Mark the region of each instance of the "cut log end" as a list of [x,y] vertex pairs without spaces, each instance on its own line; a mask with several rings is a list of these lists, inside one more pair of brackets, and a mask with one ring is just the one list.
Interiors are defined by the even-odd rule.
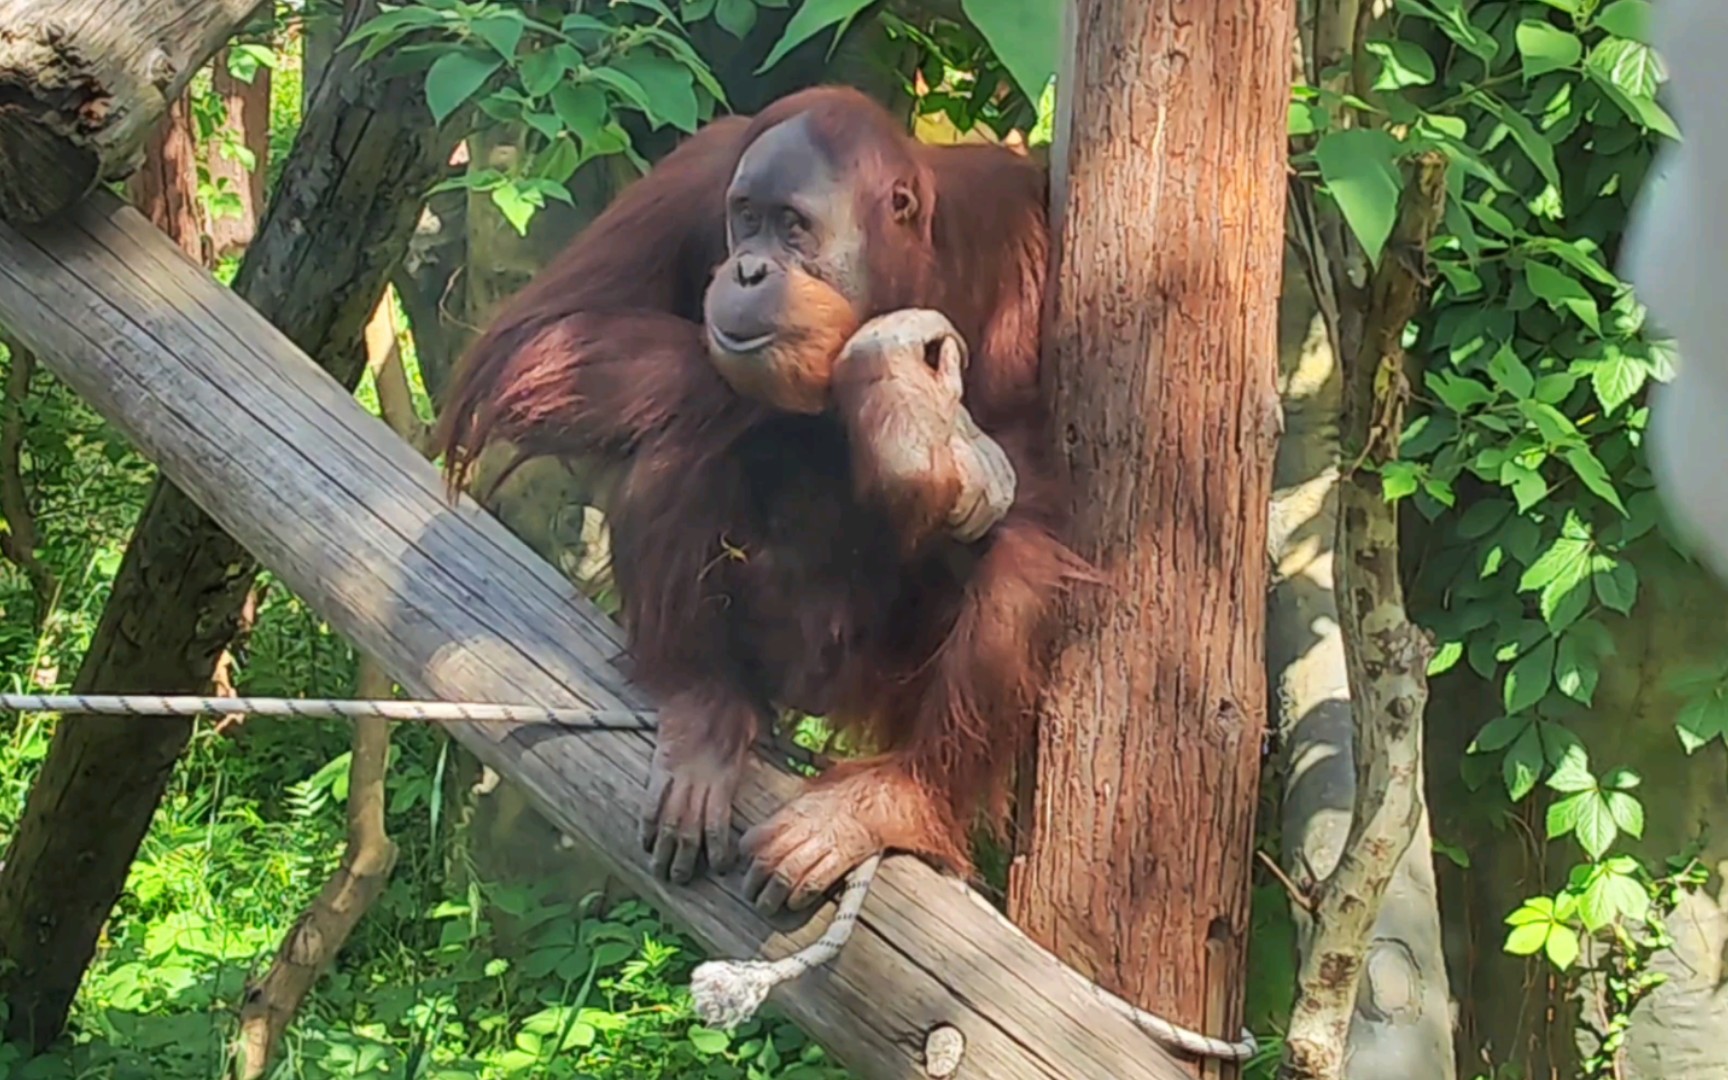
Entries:
[[6,104],[7,88],[0,86],[0,169],[0,219],[22,225],[46,221],[69,208],[95,188],[101,165],[98,155],[69,136],[58,134],[42,115],[22,106]]
[[149,134],[197,72],[262,5],[262,0],[153,0],[119,4],[104,0],[0,0],[0,218],[16,225],[31,225],[53,218],[82,200],[102,181],[119,179],[135,169]]

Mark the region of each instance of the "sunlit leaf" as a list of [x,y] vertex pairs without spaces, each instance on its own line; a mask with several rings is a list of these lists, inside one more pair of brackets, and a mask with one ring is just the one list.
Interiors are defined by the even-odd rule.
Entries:
[[1521,22],[1516,29],[1515,40],[1522,60],[1524,80],[1528,81],[1548,72],[1573,67],[1583,58],[1583,43],[1574,35],[1542,20],[1529,19]]
[[1599,11],[1594,19],[1595,25],[1618,37],[1625,38],[1645,44],[1650,44],[1649,35],[1651,4],[1646,0],[1614,0]]
[[1600,313],[1594,298],[1584,286],[1563,271],[1534,260],[1527,260],[1524,264],[1525,281],[1533,293],[1557,310],[1569,310],[1594,331],[1600,332]]

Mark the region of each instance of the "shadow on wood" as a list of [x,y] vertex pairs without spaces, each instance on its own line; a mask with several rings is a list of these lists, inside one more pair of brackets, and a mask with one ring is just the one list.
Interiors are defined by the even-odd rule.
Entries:
[[[0,323],[97,408],[235,537],[362,650],[376,657],[412,695],[458,700],[649,709],[615,664],[623,643],[616,625],[470,499],[451,506],[437,472],[254,311],[189,260],[135,211],[101,191],[58,222],[21,231],[0,224]],[[776,993],[775,1003],[861,1076],[874,1080],[921,1076],[925,1035],[939,1025],[954,1025],[967,1042],[958,1077],[979,1080],[1177,1080],[1192,1074],[1095,995],[1089,984],[1019,932],[972,891],[907,857],[885,864],[849,944],[836,962]],[[717,955],[783,955],[819,936],[833,905],[790,932],[765,923],[736,893],[736,877],[673,888],[652,879],[636,841],[636,805],[648,771],[652,741],[639,733],[564,733],[542,725],[450,725],[450,732],[488,764],[524,787],[547,818],[593,845],[619,877]],[[757,759],[737,802],[741,829],[762,821],[795,791],[795,779]]]

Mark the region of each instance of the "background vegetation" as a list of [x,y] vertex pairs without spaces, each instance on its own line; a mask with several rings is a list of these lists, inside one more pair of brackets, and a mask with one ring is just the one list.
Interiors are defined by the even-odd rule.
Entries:
[[[1662,67],[1647,42],[1645,0],[1397,0],[1393,14],[1340,58],[1330,81],[1295,88],[1290,113],[1294,172],[1329,198],[1370,263],[1413,255],[1387,248],[1406,154],[1428,148],[1445,154],[1451,203],[1431,253],[1435,283],[1427,311],[1409,330],[1412,393],[1386,491],[1417,510],[1405,520],[1413,614],[1437,636],[1429,773],[1453,994],[1462,1000],[1461,1073],[1516,1078],[1559,1056],[1567,1075],[1623,1076],[1626,1033],[1663,977],[1649,971],[1670,943],[1662,918],[1709,879],[1707,819],[1728,737],[1728,672],[1718,637],[1703,636],[1692,653],[1616,676],[1623,641],[1670,596],[1706,588],[1669,536],[1642,457],[1647,393],[1675,359],[1613,267],[1628,211],[1661,141],[1679,133],[1657,100]],[[807,1080],[845,1075],[796,1029],[769,1017],[727,1036],[696,1025],[683,986],[699,955],[640,902],[572,894],[559,878],[490,872],[466,817],[468,775],[436,732],[406,726],[396,734],[388,814],[403,861],[293,1029],[275,1077],[693,1077]],[[544,210],[580,204],[579,173],[602,160],[643,168],[668,138],[732,106],[717,70],[770,70],[796,45],[872,21],[877,65],[901,84],[925,129],[1047,139],[1055,5],[1026,0],[904,6],[833,0],[639,0],[603,6],[418,0],[373,22],[352,43],[379,62],[423,68],[427,106],[440,121],[474,123],[479,145],[507,130],[520,153],[457,170],[440,189],[491,206],[514,233],[532,237]],[[27,1064],[0,1045],[0,1077],[217,1077],[226,1067],[236,997],[334,866],[342,843],[348,736],[343,725],[250,720],[235,732],[201,724],[148,838],[78,1001],[68,1044]],[[153,471],[69,391],[38,371],[4,403],[22,441],[13,469],[27,492],[40,568],[16,558],[0,566],[0,666],[16,690],[62,690],[86,647]],[[270,584],[232,679],[242,692],[301,696],[352,693],[357,656],[288,591]],[[270,164],[283,160],[299,123],[303,37],[295,9],[281,8],[271,33],[229,61],[235,72],[271,69]],[[1289,903],[1270,878],[1258,893],[1254,1023],[1264,1035],[1289,1007]],[[52,727],[50,716],[0,720],[0,847],[10,833]],[[242,156],[207,78],[192,91],[204,154]],[[401,345],[421,413],[431,415],[429,345],[403,303]],[[1520,994],[1562,1005],[1548,1022],[1514,1002],[1516,1034],[1491,1015]],[[234,212],[234,194],[206,168],[201,196],[212,216]],[[1502,990],[1485,988],[1494,963],[1519,965]],[[1630,745],[1615,734],[1634,722],[1661,730]],[[1469,876],[1487,857],[1495,887]],[[1549,1023],[1539,1054],[1526,1036]],[[1602,700],[1616,678],[1634,689]]]

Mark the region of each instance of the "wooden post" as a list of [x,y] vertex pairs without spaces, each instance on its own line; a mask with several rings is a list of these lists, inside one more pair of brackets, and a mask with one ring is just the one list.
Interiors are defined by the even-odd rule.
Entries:
[[0,220],[38,222],[66,209],[101,181],[123,176],[136,166],[145,138],[202,66],[261,5],[262,0],[0,0]]
[[1279,416],[1275,377],[1283,215],[1290,0],[1076,0],[1052,163],[1055,238],[1046,356],[1059,438],[1077,486],[1077,549],[1111,576],[1110,587],[1077,593],[1039,730],[1036,791],[1023,823],[1029,847],[1011,873],[1010,915],[1036,939],[1125,998],[1182,1024],[1225,1038],[1240,1032],[1254,812],[1266,711],[1263,644],[1268,498]]
[[[0,321],[291,588],[413,695],[472,701],[521,702],[643,710],[646,703],[614,664],[623,644],[618,627],[498,522],[465,497],[453,508],[437,472],[259,314],[202,272],[134,210],[101,191],[60,222],[19,232],[0,223]],[[892,857],[883,865],[850,941],[836,961],[775,995],[772,1001],[865,1080],[921,1078],[927,1037],[947,1025],[959,1031],[966,1048],[955,1080],[1182,1080],[1182,1067],[1075,974],[961,884],[908,857]],[[765,923],[740,895],[738,873],[677,888],[654,878],[636,840],[635,815],[652,754],[652,738],[642,733],[576,733],[536,724],[451,724],[451,735],[528,793],[536,808],[564,832],[589,840],[619,880],[721,956],[782,956],[824,932],[833,904],[807,922]],[[754,758],[737,802],[741,828],[763,821],[797,790],[793,778]]]

